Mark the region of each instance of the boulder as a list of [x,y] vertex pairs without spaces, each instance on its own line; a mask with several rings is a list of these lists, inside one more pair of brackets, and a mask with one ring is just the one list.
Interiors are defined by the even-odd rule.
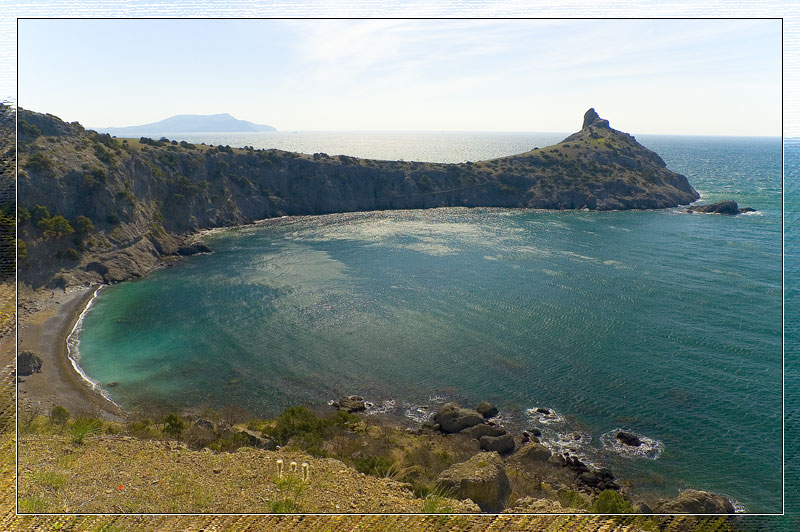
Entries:
[[479,438],[479,444],[481,449],[487,451],[493,451],[502,454],[507,454],[513,452],[515,445],[514,439],[511,434],[506,433],[506,434],[498,436],[483,436]]
[[551,452],[542,444],[533,442],[525,445],[518,451],[516,455],[521,462],[529,464],[548,461],[551,457]]
[[197,418],[195,421],[195,425],[199,426],[200,427],[212,430],[214,430],[214,423],[211,421],[207,419],[203,418]]
[[500,457],[495,453],[481,452],[466,461],[452,466],[441,473],[437,480],[437,488],[446,491],[454,498],[459,499],[470,499],[478,505],[482,511],[496,513],[503,509],[511,492],[509,480]]
[[639,437],[634,434],[624,431],[620,431],[615,436],[618,441],[624,445],[634,447],[639,447],[642,443]]
[[499,411],[495,406],[488,402],[483,401],[476,407],[476,411],[481,414],[485,418],[490,418],[494,417],[498,415]]
[[32,352],[28,351],[22,351],[17,358],[17,376],[27,376],[41,372],[42,366],[42,359]]
[[702,205],[691,206],[687,212],[735,215],[740,213],[740,211],[737,203],[731,199],[726,201]]
[[699,490],[688,489],[681,492],[676,498],[663,502],[657,506],[658,513],[679,514],[726,514],[735,513],[735,509],[730,501],[721,495]]
[[274,450],[276,447],[274,440],[263,436],[258,432],[247,429],[235,429],[235,432],[245,437],[251,446],[263,449]]
[[338,409],[346,412],[351,413],[360,412],[366,410],[366,404],[363,398],[364,397],[352,395],[354,396],[345,396],[340,399],[337,403],[335,403]]
[[476,439],[479,439],[484,436],[501,436],[507,433],[507,432],[504,428],[494,425],[482,423],[463,430],[462,433]]
[[484,419],[482,415],[474,410],[464,408],[455,403],[447,403],[440,408],[433,416],[433,422],[439,425],[441,431],[449,433],[456,433],[468,428],[482,423]]

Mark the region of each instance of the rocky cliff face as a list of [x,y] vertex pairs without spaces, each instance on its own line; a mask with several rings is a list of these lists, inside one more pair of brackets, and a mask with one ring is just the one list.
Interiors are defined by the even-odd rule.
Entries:
[[667,169],[661,157],[637,143],[633,137],[613,129],[591,109],[585,116],[583,129],[556,145],[493,160],[455,164],[368,160],[320,153],[311,155],[275,150],[237,149],[163,141],[118,139],[60,121],[57,117],[19,110],[19,197],[21,238],[26,242],[26,256],[20,267],[20,280],[32,285],[69,284],[91,281],[118,281],[144,274],[166,256],[176,255],[187,236],[200,229],[246,223],[275,216],[324,214],[333,212],[468,206],[606,210],[672,207],[690,203],[699,197],[685,177]]

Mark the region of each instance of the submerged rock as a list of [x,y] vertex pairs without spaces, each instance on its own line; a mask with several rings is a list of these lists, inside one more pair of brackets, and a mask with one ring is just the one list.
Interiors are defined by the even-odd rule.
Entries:
[[22,376],[28,376],[42,371],[42,359],[32,352],[28,351],[22,351],[17,358],[17,375]]
[[476,411],[462,407],[456,403],[447,403],[440,408],[434,415],[433,422],[438,425],[443,432],[452,433],[456,433],[473,426],[483,423],[484,417]]
[[681,492],[676,498],[663,502],[657,506],[658,513],[679,514],[727,514],[736,513],[732,504],[728,499],[721,495],[699,490],[688,489]]
[[620,431],[615,436],[618,441],[624,445],[635,447],[641,446],[642,442],[640,438],[634,434],[624,431]]
[[477,454],[465,462],[454,465],[442,472],[437,481],[437,487],[452,494],[452,498],[463,499],[468,498],[477,504],[484,512],[498,512],[503,509],[511,492],[509,480],[500,457],[496,453],[483,452]]

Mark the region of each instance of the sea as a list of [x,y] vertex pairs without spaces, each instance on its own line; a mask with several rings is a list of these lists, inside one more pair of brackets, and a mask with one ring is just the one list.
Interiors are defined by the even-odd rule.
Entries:
[[[141,279],[102,288],[71,337],[71,351],[85,373],[115,402],[130,410],[157,407],[175,410],[242,408],[258,417],[274,416],[290,405],[322,406],[343,395],[358,394],[370,403],[366,415],[388,415],[412,425],[426,422],[439,404],[454,400],[471,407],[486,399],[500,407],[500,422],[516,429],[539,429],[545,445],[598,466],[610,467],[637,497],[672,497],[685,488],[709,490],[729,497],[741,512],[770,513],[782,512],[783,401],[782,260],[783,212],[782,139],[637,135],[637,140],[662,156],[669,168],[685,175],[707,203],[730,198],[757,212],[736,216],[690,214],[681,208],[647,211],[592,212],[486,208],[460,208],[352,213],[274,219],[247,226],[209,231],[204,238],[214,253],[195,256]],[[434,162],[476,161],[518,153],[563,140],[565,133],[397,132],[281,132],[168,136],[189,142]],[[644,444],[637,448],[622,447],[613,436],[620,430],[634,432]]]

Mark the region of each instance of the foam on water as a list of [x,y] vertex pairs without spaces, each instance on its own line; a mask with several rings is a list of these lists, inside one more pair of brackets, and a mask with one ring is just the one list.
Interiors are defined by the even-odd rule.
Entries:
[[[659,458],[664,448],[663,442],[642,435],[630,430],[626,430],[618,428],[603,434],[600,439],[604,448],[625,457],[640,458],[655,460]],[[617,439],[616,435],[623,431],[639,438],[641,445],[637,446],[631,446],[623,444]]]

